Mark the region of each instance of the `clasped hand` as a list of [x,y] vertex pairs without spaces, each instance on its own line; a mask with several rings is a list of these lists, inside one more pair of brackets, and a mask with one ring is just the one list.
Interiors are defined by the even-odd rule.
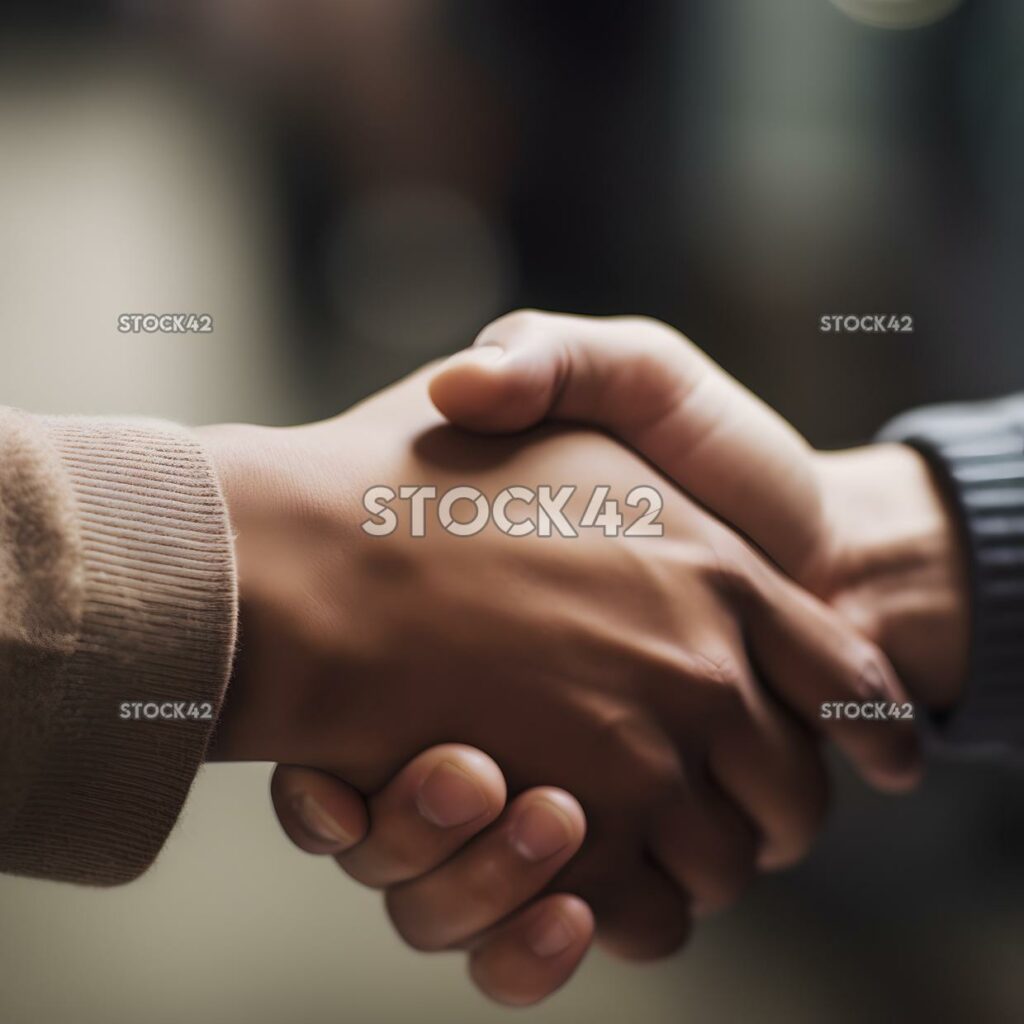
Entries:
[[[667,328],[647,321],[597,321],[518,313],[491,326],[468,353],[418,373],[330,421],[285,430],[234,425],[205,429],[235,530],[242,620],[238,660],[213,750],[216,759],[281,761],[271,790],[284,829],[306,851],[333,854],[350,876],[386,891],[388,911],[402,936],[418,949],[468,948],[475,981],[496,1000],[524,1004],[542,998],[568,979],[596,933],[605,948],[631,959],[665,955],[685,941],[693,918],[728,906],[757,872],[791,865],[804,855],[821,823],[828,793],[819,737],[832,738],[869,782],[892,791],[913,787],[922,767],[912,723],[821,720],[823,701],[907,700],[889,658],[831,599],[846,551],[825,528],[833,516],[808,449],[788,427]],[[576,484],[571,513],[599,485],[621,496],[642,485],[662,494],[662,537],[511,535],[490,523],[470,537],[396,530],[380,537],[364,531],[363,495],[374,486],[472,487],[492,498],[507,487]],[[577,424],[594,420],[627,443]]]

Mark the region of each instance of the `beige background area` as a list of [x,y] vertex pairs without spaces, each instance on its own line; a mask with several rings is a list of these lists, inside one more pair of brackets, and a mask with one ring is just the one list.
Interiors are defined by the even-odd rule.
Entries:
[[[0,401],[41,411],[149,413],[198,422],[242,418],[276,423],[302,413],[279,343],[283,325],[270,205],[245,133],[226,115],[211,113],[187,86],[114,53],[29,62],[0,80]],[[511,1018],[474,994],[459,956],[426,957],[406,949],[391,932],[376,894],[358,889],[329,862],[298,854],[279,832],[267,798],[267,765],[215,766],[201,772],[185,813],[154,870],[137,883],[110,892],[14,878],[0,878],[0,1020],[1,1024],[332,1023],[485,1022]],[[936,1014],[971,1005],[978,1020],[1007,1020],[1024,999],[1011,953],[1024,933],[1024,900],[985,887],[983,861],[941,859],[950,835],[980,826],[980,817],[956,816],[984,800],[989,776],[980,770],[940,774],[931,784],[940,808],[959,793],[955,808],[910,820],[901,805],[848,788],[823,846],[805,869],[760,884],[743,907],[700,930],[686,954],[654,967],[625,966],[594,955],[565,992],[524,1018],[539,1022],[804,1022],[908,1019],[892,1012],[901,991],[932,991]],[[114,326],[119,312],[189,311],[212,313],[216,332],[207,336],[120,335]],[[940,880],[973,878],[955,902]],[[918,864],[938,862],[939,882],[921,880]]]
[[[0,944],[0,999],[4,1022],[108,1022],[112,1024],[214,1021],[274,1024],[288,1020],[308,1022],[479,1022],[508,1019],[510,1011],[490,1006],[468,985],[460,956],[425,957],[403,947],[390,930],[377,895],[348,882],[331,862],[305,857],[294,851],[276,828],[265,793],[267,769],[253,766],[215,766],[203,772],[186,813],[157,867],[141,881],[111,892],[8,879],[0,881],[3,934]],[[530,1015],[535,1021],[677,1021],[685,1005],[701,1020],[758,1019],[757,1003],[769,991],[775,1003],[781,995],[769,976],[743,989],[722,973],[725,934],[702,941],[687,959],[638,970],[592,958],[573,987]]]

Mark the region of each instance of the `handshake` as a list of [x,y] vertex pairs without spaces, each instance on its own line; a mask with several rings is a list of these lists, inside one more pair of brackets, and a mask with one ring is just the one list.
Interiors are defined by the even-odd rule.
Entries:
[[[565,983],[595,937],[617,956],[642,959],[666,955],[684,942],[694,919],[728,906],[758,871],[782,869],[803,857],[823,819],[829,793],[821,742],[833,741],[867,782],[886,791],[908,791],[921,777],[922,759],[908,704],[922,717],[954,706],[967,671],[967,603],[957,533],[922,456],[902,445],[878,445],[837,453],[815,452],[792,428],[671,328],[643,319],[597,319],[519,311],[490,324],[470,349],[408,378],[331,421],[283,430],[230,424],[201,431],[223,486],[235,537],[241,613],[237,660],[210,759],[280,761],[271,787],[276,810],[289,837],[310,853],[331,854],[355,880],[382,889],[399,934],[419,950],[466,949],[475,982],[491,997],[514,1005],[535,1002]],[[633,524],[621,522],[615,504],[641,494]],[[554,504],[529,520],[527,500],[540,492]],[[424,510],[429,497],[448,498],[436,508],[444,529]]]

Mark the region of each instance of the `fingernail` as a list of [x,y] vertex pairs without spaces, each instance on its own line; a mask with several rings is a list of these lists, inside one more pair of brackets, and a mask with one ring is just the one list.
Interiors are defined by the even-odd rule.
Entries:
[[510,836],[513,847],[526,859],[537,862],[547,859],[560,851],[568,844],[570,837],[569,823],[565,815],[547,800],[529,805],[513,824]]
[[560,914],[553,914],[544,918],[528,932],[527,941],[530,948],[537,957],[551,958],[565,951],[572,944],[574,935]]
[[302,793],[295,796],[292,801],[295,811],[306,829],[316,838],[333,843],[340,843],[347,847],[354,843],[354,839],[309,793]]
[[465,824],[478,818],[488,810],[489,804],[486,796],[472,776],[451,762],[441,762],[432,771],[421,785],[416,800],[419,811],[427,820],[438,827],[449,828]]

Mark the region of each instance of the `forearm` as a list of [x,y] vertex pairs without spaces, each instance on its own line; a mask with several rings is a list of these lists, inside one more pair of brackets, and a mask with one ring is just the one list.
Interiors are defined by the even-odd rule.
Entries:
[[[104,885],[128,880],[146,868],[161,847],[178,814],[207,745],[222,697],[233,647],[235,600],[231,544],[219,490],[202,450],[191,434],[170,424],[40,418],[4,410],[0,435],[6,451],[0,465],[3,631],[0,641],[0,696],[4,709],[0,750],[0,870]],[[211,705],[211,720],[137,720],[120,715],[122,702],[163,702],[172,700]]]

